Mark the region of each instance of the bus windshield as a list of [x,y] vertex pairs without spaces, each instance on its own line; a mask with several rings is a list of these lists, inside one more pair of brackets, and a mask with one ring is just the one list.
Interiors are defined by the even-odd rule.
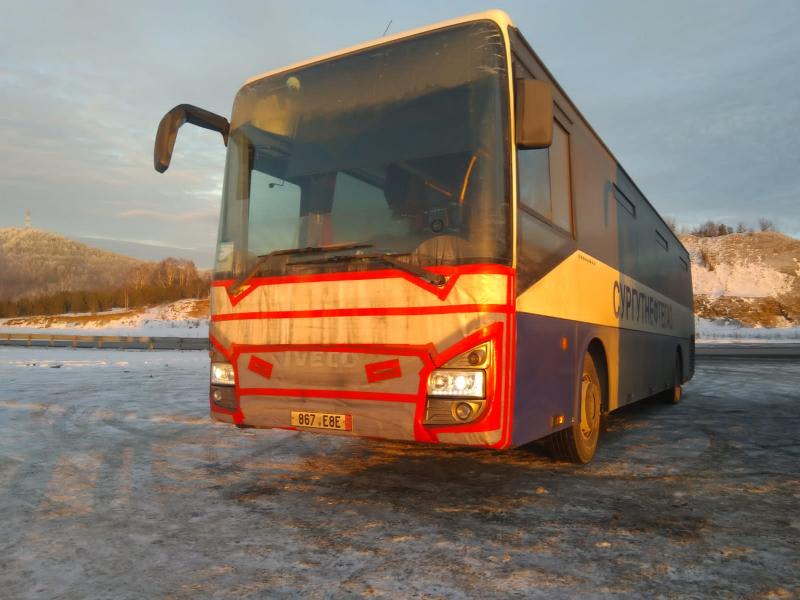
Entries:
[[288,249],[363,244],[371,255],[385,255],[423,267],[486,262],[511,264],[511,221],[508,164],[508,78],[503,38],[496,23],[480,21],[419,35],[260,79],[244,87],[236,97],[231,123],[215,274],[218,279],[242,275],[256,265],[261,275],[385,268],[385,261],[293,260],[291,253],[280,253],[281,260],[258,260],[266,255]]

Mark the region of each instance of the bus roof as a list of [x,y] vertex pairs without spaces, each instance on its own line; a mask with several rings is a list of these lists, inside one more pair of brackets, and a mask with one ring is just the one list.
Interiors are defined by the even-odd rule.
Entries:
[[474,21],[489,20],[497,23],[500,28],[504,30],[509,26],[513,26],[513,22],[507,13],[501,10],[494,9],[488,11],[466,15],[452,19],[443,21],[423,27],[401,32],[321,55],[260,74],[247,80],[242,86],[246,86],[261,79],[286,71],[295,69],[361,50],[376,46],[450,26]]

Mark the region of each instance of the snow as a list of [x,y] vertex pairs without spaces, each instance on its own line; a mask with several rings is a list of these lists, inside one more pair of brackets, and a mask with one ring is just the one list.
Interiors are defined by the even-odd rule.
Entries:
[[695,318],[696,341],[703,344],[724,343],[800,343],[800,327],[747,327],[719,320],[714,320],[702,318]]
[[796,252],[796,242],[790,238],[772,233],[737,234],[715,237],[682,236],[681,240],[689,252],[691,258],[694,293],[715,298],[730,296],[758,298],[777,297],[791,291],[795,280],[800,274],[800,266],[795,256],[789,262],[787,257]]
[[101,369],[109,371],[125,371],[164,367],[195,368],[206,368],[209,360],[206,354],[190,351],[163,351],[155,352],[131,350],[99,349],[83,348],[79,349],[65,348],[38,348],[0,347],[0,369],[7,368],[60,368],[67,372],[76,369]]
[[42,333],[72,335],[137,336],[162,337],[183,337],[204,338],[208,336],[208,318],[191,317],[191,313],[196,315],[198,300],[182,300],[167,304],[134,311],[126,311],[118,309],[93,315],[85,314],[69,314],[52,317],[36,317],[9,319],[0,319],[0,333]]
[[432,598],[708,597],[789,598],[797,587],[797,390],[800,385],[800,363],[789,361],[700,361],[683,403],[669,408],[646,401],[610,414],[595,461],[582,467],[554,462],[540,445],[504,452],[442,446],[414,445],[290,431],[239,429],[208,417],[208,356],[200,352],[152,352],[0,347],[0,535],[3,551],[0,585],[3,598]]
[[790,291],[792,286],[791,277],[759,262],[743,263],[723,263],[716,265],[713,271],[697,263],[693,259],[692,268],[692,279],[695,294],[718,298],[724,296],[753,297],[776,297]]

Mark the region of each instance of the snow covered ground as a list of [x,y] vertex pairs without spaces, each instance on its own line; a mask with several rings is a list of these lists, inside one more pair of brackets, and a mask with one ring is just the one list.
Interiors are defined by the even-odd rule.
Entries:
[[800,365],[790,361],[701,363],[682,403],[674,407],[646,401],[611,414],[594,462],[584,467],[555,463],[538,446],[506,452],[395,443],[273,430],[243,430],[208,419],[208,358],[203,352],[150,352],[0,347],[0,594],[2,598],[168,599],[229,598],[481,598],[671,597],[790,598],[800,594],[797,576],[798,536],[797,390],[800,385]]
[[[182,300],[169,304],[136,311],[115,310],[94,315],[88,314],[63,315],[51,317],[30,317],[15,319],[0,319],[0,333],[44,333],[82,335],[159,336],[204,338],[208,336],[207,301]],[[800,327],[766,328],[746,327],[719,321],[696,318],[696,334],[698,343],[759,342],[800,343]]]
[[680,238],[689,252],[692,266],[692,280],[695,295],[705,295],[711,298],[727,296],[751,298],[778,297],[791,291],[795,281],[800,275],[800,257],[790,255],[796,251],[797,240],[773,232],[750,234],[736,234],[714,237],[698,237],[686,235]]
[[695,318],[696,342],[706,344],[729,343],[800,343],[800,327],[746,327],[721,321],[717,321],[701,318]]
[[710,270],[692,256],[692,276],[693,290],[696,295],[702,294],[714,298],[725,296],[750,297],[750,298],[777,297],[791,290],[793,283],[792,277],[758,261],[754,261],[750,263],[723,263],[715,266],[714,270]]
[[94,315],[88,314],[61,315],[49,317],[32,317],[0,319],[0,332],[23,333],[40,333],[90,335],[193,337],[203,338],[208,336],[207,301],[188,299],[145,309],[126,311],[118,309]]

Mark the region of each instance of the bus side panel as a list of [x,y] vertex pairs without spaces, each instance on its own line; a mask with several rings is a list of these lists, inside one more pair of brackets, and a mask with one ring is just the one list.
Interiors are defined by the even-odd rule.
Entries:
[[[603,411],[612,411],[621,406],[647,397],[670,388],[675,354],[680,349],[684,369],[688,368],[689,339],[518,312],[512,445],[517,446],[542,438],[569,425],[580,417],[577,392],[577,388],[583,357],[592,342],[596,340],[602,345],[608,394]],[[553,418],[560,415],[565,417],[563,426],[554,426]],[[564,337],[567,341],[567,349],[562,351]]]
[[558,429],[553,427],[553,417],[563,415],[568,425],[574,414],[575,397],[576,343],[577,323],[569,320],[518,312],[517,319],[516,363],[512,436],[512,445],[518,446],[543,437]]
[[643,331],[581,323],[578,326],[577,339],[578,359],[576,363],[576,378],[580,363],[580,356],[596,338],[602,344],[607,370],[608,397],[604,410],[612,411],[626,404],[637,401],[670,388],[676,353],[680,350],[684,372],[684,380],[687,380],[688,356],[690,345],[689,339]]
[[620,341],[619,356],[619,385],[618,390],[619,406],[645,398],[668,388],[670,384],[672,366],[674,362],[674,345],[677,340],[672,337],[645,332],[621,329],[619,336]]

